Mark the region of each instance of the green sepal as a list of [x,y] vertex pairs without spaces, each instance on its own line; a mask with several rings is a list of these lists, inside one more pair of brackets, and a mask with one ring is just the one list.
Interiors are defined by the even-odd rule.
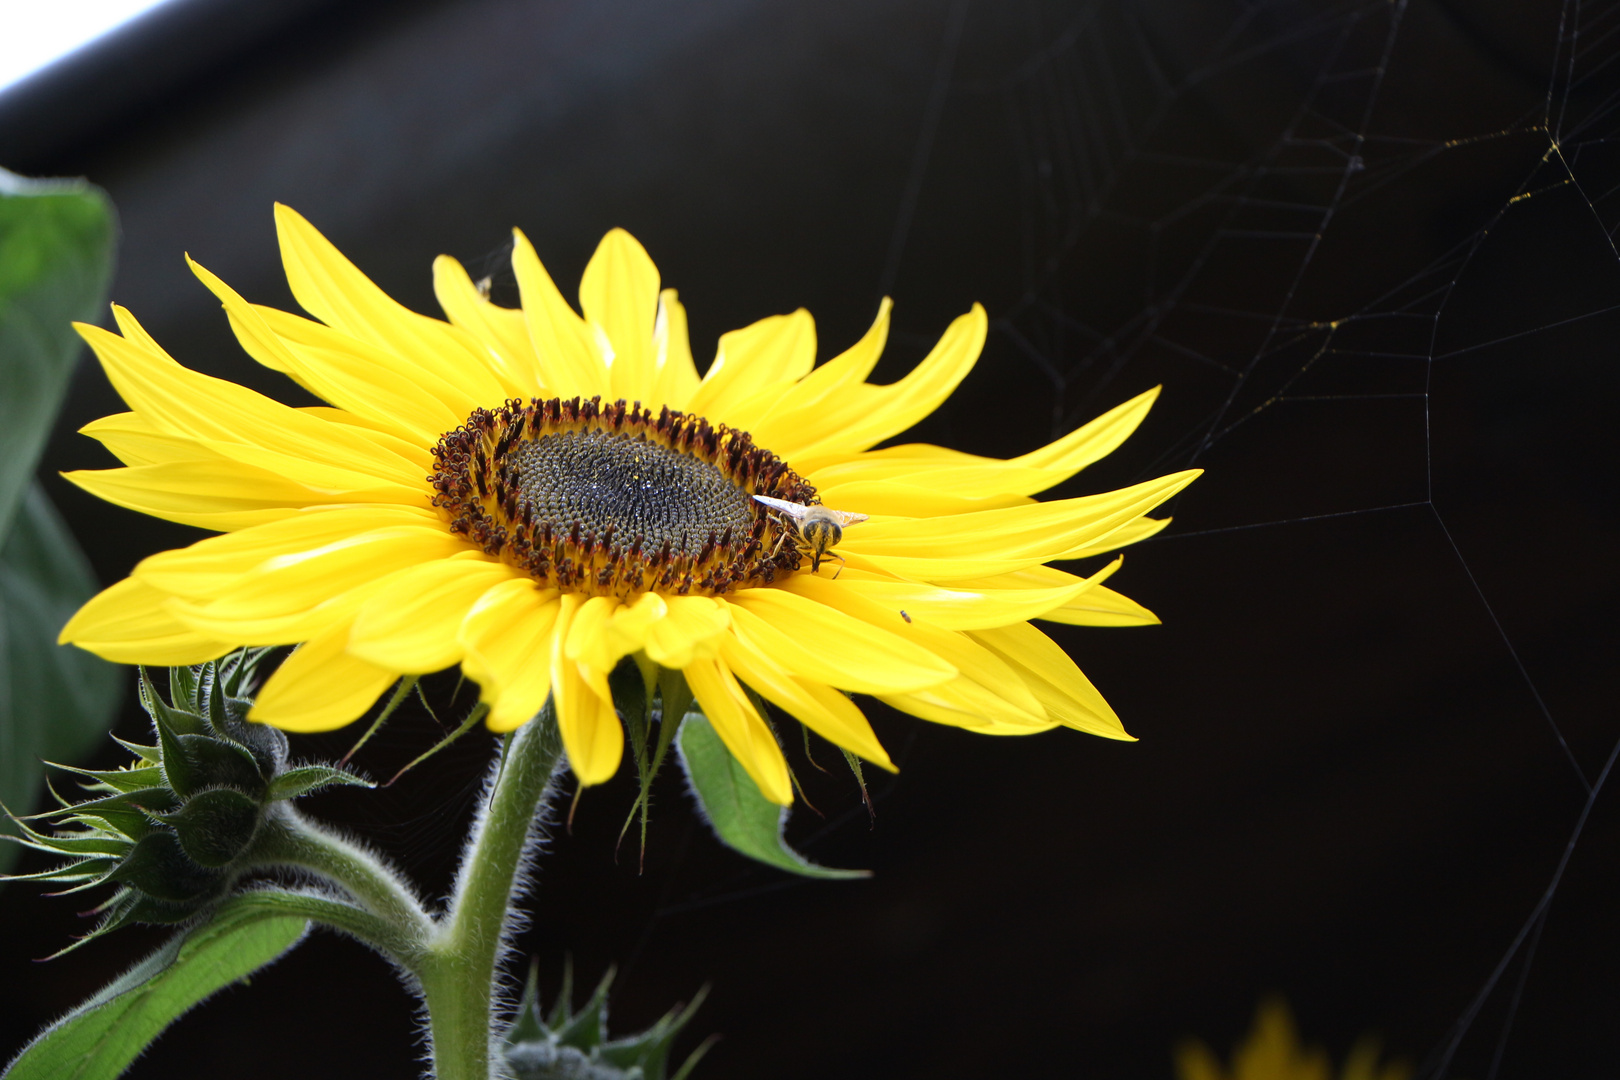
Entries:
[[126,810],[156,814],[171,811],[179,805],[179,801],[169,787],[155,786],[129,791],[121,791],[99,798],[73,804],[68,804],[35,816],[29,820],[39,819],[52,820],[87,812],[100,813],[109,810]]
[[128,741],[114,735],[113,740],[132,754],[141,762],[157,766],[161,761],[161,749],[157,746],[148,746]]
[[811,862],[788,846],[783,835],[789,810],[767,800],[743,768],[726,748],[706,716],[698,710],[688,711],[677,740],[681,760],[700,812],[724,844],[757,861],[803,876],[825,879],[849,879],[869,877],[871,871],[828,868]]
[[248,698],[260,665],[277,647],[246,647],[235,651],[216,662],[225,694],[230,697],[244,700]]
[[[574,985],[574,977],[572,957],[567,955],[564,964],[564,971],[559,990],[558,998],[546,1023],[552,1031],[565,1025],[571,1013]],[[538,1016],[538,996],[536,1002],[536,1016]]]
[[62,824],[69,827],[76,826],[112,835],[120,834],[132,841],[137,841],[157,828],[150,814],[144,809],[121,809],[104,807],[93,813],[75,813],[64,819]]
[[[143,666],[138,668],[138,693],[140,704],[160,730],[166,729],[173,734],[203,734],[207,729],[207,725],[200,714],[190,709],[177,707],[165,701],[152,682],[148,670]],[[175,685],[174,671],[187,669],[171,669],[171,693],[179,698],[181,692]]]
[[[632,659],[642,678],[638,688],[630,674],[620,675],[630,666],[630,659],[624,660],[614,673],[624,685],[625,691],[633,701],[639,697],[642,707],[639,720],[631,720],[637,710],[631,708],[621,712],[634,751],[639,783],[638,796],[621,828],[620,841],[639,814],[641,849],[644,857],[647,835],[651,786],[661,768],[682,719],[694,698],[680,670],[656,667],[638,654]],[[658,726],[656,745],[651,745],[651,725],[655,721]],[[619,683],[612,683],[616,708],[619,708]]]
[[[164,758],[163,767],[175,792],[185,799],[200,790],[221,787],[229,787],[258,798],[263,796],[266,786],[258,761],[248,748],[212,735],[183,735],[163,742]],[[174,753],[179,754],[183,766],[176,771],[172,765]]]
[[[603,1043],[597,1052],[604,1062],[626,1070],[638,1067],[646,1077],[663,1077],[667,1069],[668,1055],[674,1041],[700,1008],[707,997],[708,990],[707,986],[701,988],[690,1003],[683,1008],[678,1005],[670,1010],[650,1028],[640,1034]],[[689,1056],[674,1080],[687,1076],[711,1044],[705,1041]]]
[[604,974],[585,1007],[567,1019],[556,1031],[555,1040],[561,1045],[574,1047],[588,1052],[600,1045],[606,1038],[607,999],[617,968],[610,966]]
[[246,849],[258,828],[262,811],[258,801],[239,791],[228,788],[216,788],[200,792],[185,802],[178,811],[160,816],[159,820],[173,829],[181,847],[190,858],[203,867],[218,869],[228,865]]
[[295,767],[274,777],[269,784],[267,798],[271,800],[294,799],[334,784],[372,788],[376,786],[373,782],[337,767],[322,765]]
[[26,820],[10,815],[9,819],[22,835],[17,837],[8,837],[12,842],[41,851],[76,857],[98,855],[122,856],[132,850],[133,842],[124,837],[111,835],[83,834],[47,835],[39,832],[28,825]]
[[[608,995],[615,973],[610,967],[583,1009],[572,1011],[572,961],[567,960],[557,1000],[548,1018],[542,1018],[537,962],[532,961],[517,1015],[501,1042],[507,1070],[519,1080],[666,1080],[670,1046],[698,1009],[708,993],[705,986],[686,1007],[676,1006],[645,1032],[609,1041],[606,1023]],[[684,1080],[712,1043],[706,1042],[695,1049],[672,1080]]]
[[209,922],[176,936],[153,954],[43,1032],[18,1055],[0,1077],[4,1080],[114,1080],[168,1025],[205,998],[278,958],[300,941],[308,925],[302,917],[268,916],[260,910],[232,909],[227,905]]
[[170,697],[175,709],[187,711],[201,722],[201,702],[199,694],[199,686],[206,671],[211,669],[207,664],[194,667],[180,666],[170,668]]
[[139,840],[111,876],[112,880],[123,883],[157,900],[184,903],[210,898],[218,894],[224,884],[224,876],[217,871],[200,866],[189,857],[175,834],[168,832],[155,832]]
[[529,969],[515,1019],[504,1037],[507,1044],[547,1039],[551,1034],[550,1030],[541,1018],[541,1008],[539,992],[538,957],[531,957]]
[[170,901],[143,894],[132,889],[115,898],[116,904],[102,905],[109,910],[116,908],[118,915],[97,927],[93,937],[106,933],[132,923],[156,925],[177,925],[191,920],[210,905],[212,897],[183,901]]
[[131,792],[158,787],[165,782],[161,769],[155,765],[112,770],[89,770],[48,762],[51,767],[80,776],[89,778],[105,788],[120,792]]

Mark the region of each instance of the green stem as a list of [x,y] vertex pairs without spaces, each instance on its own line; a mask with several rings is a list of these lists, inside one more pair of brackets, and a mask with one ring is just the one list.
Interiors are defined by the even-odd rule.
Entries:
[[419,945],[392,923],[358,907],[335,899],[312,894],[274,888],[250,890],[234,897],[228,902],[232,909],[256,912],[266,916],[296,916],[341,930],[372,946],[396,961],[419,951]]
[[[394,929],[393,936],[400,942],[423,942],[433,933],[433,923],[416,897],[396,874],[363,847],[302,817],[286,803],[277,803],[265,820],[248,856],[250,866],[294,866],[310,870],[342,887],[356,899],[363,908]],[[415,944],[393,957],[414,972],[421,946]]]
[[549,793],[551,777],[563,750],[553,710],[549,702],[538,717],[512,734],[467,846],[449,911],[439,922],[417,973],[429,1017],[436,1080],[487,1080],[494,1075],[493,989],[497,981],[513,895],[521,885],[525,852],[537,811]]

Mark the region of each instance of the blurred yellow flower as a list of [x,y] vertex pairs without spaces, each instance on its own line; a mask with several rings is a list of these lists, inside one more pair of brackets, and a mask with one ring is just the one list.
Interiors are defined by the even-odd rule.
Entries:
[[[1279,999],[1268,999],[1259,1004],[1253,1028],[1246,1040],[1234,1050],[1230,1069],[1223,1069],[1214,1052],[1203,1042],[1194,1040],[1181,1045],[1176,1054],[1177,1080],[1334,1080],[1334,1070],[1324,1049],[1302,1045],[1288,1006]],[[1400,1061],[1378,1065],[1380,1045],[1371,1037],[1363,1037],[1352,1049],[1338,1075],[1339,1080],[1410,1080],[1411,1068]]]
[[[890,325],[887,299],[865,337],[818,367],[813,319],[803,309],[727,333],[701,378],[691,357],[684,310],[638,241],[617,228],[606,235],[582,276],[579,314],[563,298],[526,238],[516,232],[512,261],[522,308],[496,306],[448,256],[434,263],[434,287],[448,322],[414,313],[391,300],[292,209],[275,209],[284,266],[294,295],[313,320],[247,302],[199,265],[192,268],[222,302],[248,354],[330,404],[299,409],[178,365],[123,308],[114,308],[121,334],[79,326],[130,410],[84,427],[127,467],[68,474],[82,488],[126,508],[225,534],[151,557],[75,615],[61,637],[114,661],[170,665],[206,661],[240,645],[301,644],[261,690],[251,718],[297,732],[336,728],[359,718],[394,680],[458,665],[479,684],[492,729],[513,730],[553,699],[571,766],[584,784],[612,777],[624,749],[608,675],[626,655],[680,672],[728,748],[772,801],[792,801],[787,763],[746,686],[834,743],[888,769],[892,764],[848,692],[869,694],[923,719],[1004,735],[1067,727],[1127,740],[1118,717],[1072,661],[1028,619],[1111,627],[1156,622],[1152,613],[1102,585],[1119,560],[1084,579],[1043,565],[1107,552],[1151,536],[1166,523],[1144,516],[1198,475],[1185,471],[1107,493],[1042,503],[1031,498],[1114,450],[1143,419],[1157,392],[1145,392],[1054,443],[1007,462],[916,443],[871,450],[938,408],[975,364],[987,331],[982,307],[957,318],[921,364],[893,385],[867,383]],[[795,515],[818,504],[841,511],[846,530],[799,528]]]

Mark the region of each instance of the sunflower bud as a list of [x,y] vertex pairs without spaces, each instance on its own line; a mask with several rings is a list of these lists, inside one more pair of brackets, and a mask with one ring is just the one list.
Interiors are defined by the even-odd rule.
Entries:
[[269,649],[244,649],[198,666],[170,668],[168,700],[160,695],[144,667],[140,672],[139,697],[154,726],[154,745],[121,742],[135,757],[127,766],[109,771],[54,766],[80,777],[87,798],[75,803],[57,796],[60,806],[30,820],[50,822],[49,835],[14,817],[24,845],[65,857],[68,863],[16,879],[61,882],[71,894],[109,882],[119,887],[112,897],[91,912],[102,918],[82,942],[131,922],[169,924],[189,921],[222,900],[246,871],[249,854],[270,805],[334,783],[371,785],[361,778],[330,766],[287,767],[287,741],[281,731],[246,721],[256,667]]
[[[608,992],[615,973],[610,967],[583,1009],[572,1010],[572,969],[566,968],[559,996],[548,1017],[542,1015],[538,990],[538,967],[532,963],[517,1017],[503,1040],[503,1056],[512,1075],[520,1080],[666,1080],[671,1044],[701,1005],[707,991],[702,989],[687,1007],[675,1006],[646,1032],[609,1040],[606,1023]],[[710,1046],[707,1040],[689,1056],[670,1080],[684,1080]]]

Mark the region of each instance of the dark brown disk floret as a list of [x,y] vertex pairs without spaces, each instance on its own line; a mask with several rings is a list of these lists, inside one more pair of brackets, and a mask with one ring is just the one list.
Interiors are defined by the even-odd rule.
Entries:
[[748,433],[665,407],[655,416],[636,403],[552,399],[510,400],[496,410],[478,409],[435,446],[434,503],[447,517],[452,531],[524,570],[544,585],[568,591],[627,598],[646,591],[707,595],[768,583],[799,568],[802,558],[786,524],[751,497],[758,494],[807,505],[817,501],[815,489],[770,451],[756,447]]

